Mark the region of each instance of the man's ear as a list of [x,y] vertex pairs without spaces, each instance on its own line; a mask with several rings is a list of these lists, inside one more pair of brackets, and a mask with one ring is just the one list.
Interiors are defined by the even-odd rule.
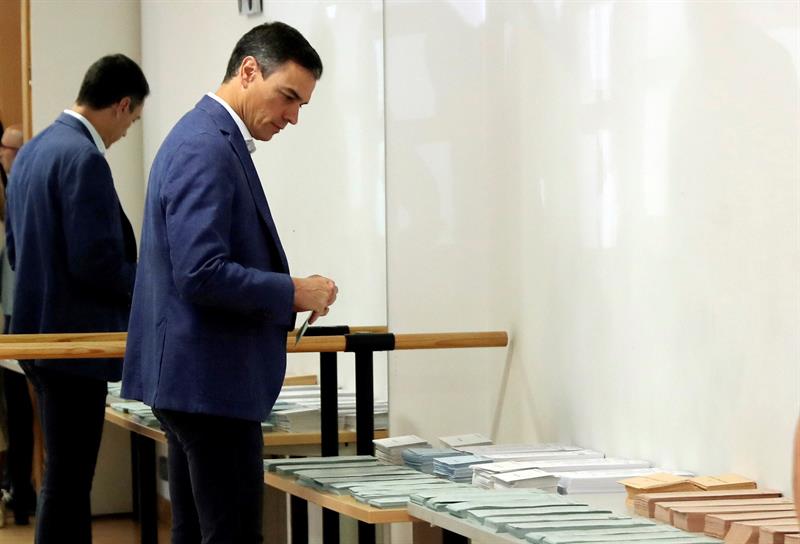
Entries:
[[256,59],[252,56],[248,56],[243,59],[239,69],[239,74],[244,88],[247,88],[249,84],[254,81],[257,73],[260,73],[260,68]]
[[132,101],[131,98],[126,96],[119,101],[115,107],[115,110],[118,115],[124,113],[131,113],[131,105]]

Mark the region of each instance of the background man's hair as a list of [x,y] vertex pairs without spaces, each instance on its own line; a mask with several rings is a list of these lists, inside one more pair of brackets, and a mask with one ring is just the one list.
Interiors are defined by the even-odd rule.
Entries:
[[131,98],[131,112],[141,104],[150,91],[148,83],[141,69],[133,60],[122,54],[115,54],[102,57],[90,66],[83,79],[76,102],[79,105],[84,105],[94,109],[102,109],[118,102],[127,96]]
[[321,77],[323,69],[322,62],[318,54],[300,32],[285,23],[277,22],[263,24],[255,27],[242,36],[235,46],[230,58],[223,83],[228,81],[236,75],[245,57],[252,56],[256,59],[261,69],[262,76],[266,78],[283,64],[288,61],[293,61],[311,72],[316,80]]

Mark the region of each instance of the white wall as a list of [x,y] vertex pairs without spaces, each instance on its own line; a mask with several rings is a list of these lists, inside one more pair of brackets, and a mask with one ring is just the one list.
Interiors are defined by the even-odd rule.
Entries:
[[[77,1],[49,0],[31,0],[31,12],[30,16],[31,34],[32,119],[34,135],[53,122],[63,110],[72,106],[77,95],[84,75],[90,65],[104,55],[122,53],[140,63],[140,33],[139,0],[81,0]],[[129,130],[126,137],[113,145],[106,154],[120,199],[138,238],[140,232],[144,197],[142,160],[142,132],[140,123],[136,123]],[[149,102],[145,103],[145,116],[148,112]]]
[[[253,156],[294,275],[303,276],[318,273],[334,278],[340,289],[339,300],[320,325],[382,325],[386,323],[385,225],[383,121],[382,8],[380,1],[352,3],[324,2],[268,2],[261,16],[247,17],[238,15],[236,2],[205,1],[192,3],[146,0],[141,2],[143,65],[152,87],[151,106],[144,121],[145,163],[147,172],[160,143],[177,120],[207,92],[217,90],[236,41],[249,29],[268,20],[280,20],[297,27],[317,50],[323,60],[324,72],[309,105],[302,108],[298,125],[289,127],[272,141],[259,143]],[[288,373],[318,372],[318,355],[290,355]],[[385,355],[375,356],[375,397],[387,398]],[[340,386],[354,387],[352,355],[340,355]]]
[[468,430],[487,432],[500,441],[559,440],[601,449],[610,454],[646,458],[663,465],[708,473],[735,470],[789,492],[791,437],[800,399],[800,246],[798,192],[800,177],[798,75],[800,8],[794,2],[386,2],[387,154],[389,321],[392,328],[435,330],[508,328],[514,335],[509,357],[498,351],[390,355],[391,424],[394,433],[416,432],[428,438]]
[[[142,62],[154,90],[144,116],[145,172],[167,130],[206,91],[216,88],[234,42],[246,29],[267,19],[282,19],[297,26],[321,52],[327,70],[299,125],[258,150],[255,159],[296,274],[327,273],[341,283],[341,299],[328,322],[379,323],[387,316],[394,331],[508,329],[513,335],[511,350],[396,353],[391,356],[390,391],[393,433],[415,432],[427,437],[478,430],[503,441],[562,440],[699,472],[739,471],[788,492],[790,439],[800,400],[800,284],[798,74],[800,7],[794,2],[407,2],[268,2],[266,15],[250,19],[237,16],[234,2],[141,2]],[[33,0],[34,124],[40,128],[71,102],[81,75],[107,37],[123,39],[136,19],[123,2],[106,12],[107,2],[45,2]],[[384,188],[384,39],[386,74],[386,196]],[[61,39],[64,20],[80,27],[70,40]],[[110,151],[109,159],[136,140],[131,136]],[[48,88],[66,95],[47,102]],[[314,369],[313,358],[292,365]]]

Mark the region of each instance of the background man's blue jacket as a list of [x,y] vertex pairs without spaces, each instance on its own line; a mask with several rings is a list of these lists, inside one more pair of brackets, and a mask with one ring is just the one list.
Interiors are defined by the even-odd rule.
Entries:
[[[121,207],[108,163],[95,145],[87,129],[74,117],[62,113],[56,121],[23,146],[15,160],[7,191],[7,247],[10,263],[17,273],[11,331],[15,333],[79,332],[122,331],[126,329],[136,266],[136,244],[130,224]],[[121,359],[90,359],[86,360],[45,360],[28,363],[37,366],[48,366],[67,372],[109,381],[119,380],[121,375]]]

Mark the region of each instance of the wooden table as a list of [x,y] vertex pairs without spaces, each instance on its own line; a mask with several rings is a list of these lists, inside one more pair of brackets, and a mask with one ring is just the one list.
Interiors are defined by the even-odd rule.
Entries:
[[[524,544],[524,541],[505,533],[492,533],[481,527],[464,519],[455,517],[446,512],[438,512],[417,504],[409,503],[407,510],[409,515],[414,517],[418,520],[423,521],[441,528],[461,537],[461,542],[467,542],[471,539],[484,544]],[[458,540],[452,538],[449,542],[457,542]]]
[[[457,536],[448,542],[465,542],[471,540],[485,544],[525,544],[525,540],[519,539],[507,533],[498,533],[492,532],[462,518],[456,517],[447,512],[439,512],[420,505],[409,503],[407,510],[409,515],[420,521],[425,521]],[[633,515],[627,508],[625,502],[626,493],[605,493],[601,494],[575,494],[566,496],[576,502],[585,503],[593,507],[607,509],[618,515]],[[688,532],[686,536],[692,536]],[[460,536],[461,540],[457,540]]]
[[267,485],[273,487],[293,496],[301,498],[316,505],[369,524],[412,522],[419,521],[409,516],[407,508],[398,508],[382,509],[373,507],[357,501],[350,496],[346,496],[317,491],[309,487],[298,484],[293,478],[279,475],[266,471],[264,480]]
[[269,487],[279,490],[291,496],[316,505],[320,507],[356,520],[361,524],[371,525],[410,522],[413,527],[413,543],[418,544],[436,544],[462,542],[458,534],[443,531],[440,527],[433,527],[425,520],[418,519],[410,513],[409,508],[376,508],[356,500],[350,496],[339,495],[315,490],[309,487],[298,484],[293,477],[280,475],[266,471],[264,480]]
[[[318,446],[321,442],[321,436],[319,432],[307,432],[299,433],[277,430],[263,433],[265,450],[265,454],[272,455],[278,455],[283,454],[277,450],[284,447],[295,448],[301,446]],[[105,420],[113,424],[163,444],[167,442],[165,434],[161,429],[147,426],[138,422],[131,416],[106,406],[105,415]],[[339,434],[339,442],[344,445],[356,442],[357,435],[356,431],[342,430]],[[386,430],[377,430],[374,438],[385,438],[389,435]],[[288,454],[298,455],[294,450]]]
[[[155,443],[167,444],[166,436],[162,430],[139,423],[130,415],[106,407],[105,414],[106,421],[131,432],[131,459],[134,514],[141,526],[140,536],[142,544],[155,544],[157,540],[157,522],[158,516],[156,480],[156,460]],[[282,431],[264,432],[264,455],[319,455],[319,447],[321,443],[321,433],[295,433]],[[357,438],[357,433],[353,431],[339,431],[339,442],[345,445],[354,444]],[[384,438],[389,435],[384,429],[375,433],[376,438]],[[276,511],[275,519],[285,514],[285,507]]]

